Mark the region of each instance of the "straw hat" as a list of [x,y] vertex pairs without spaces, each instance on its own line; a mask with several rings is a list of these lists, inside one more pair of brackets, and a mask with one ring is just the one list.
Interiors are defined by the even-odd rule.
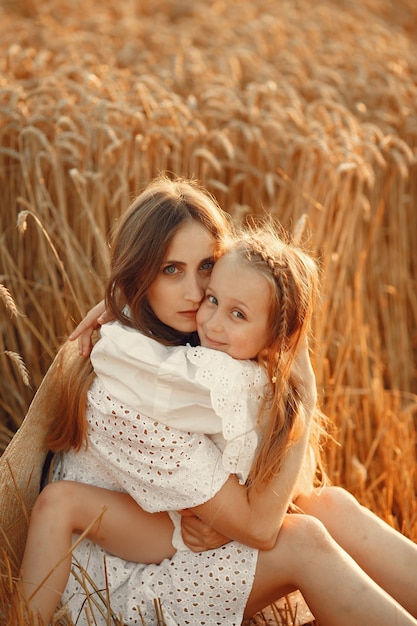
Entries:
[[45,439],[54,416],[59,413],[61,396],[71,367],[78,354],[77,342],[66,342],[60,350],[52,363],[30,405],[28,413],[0,459],[0,555],[7,554],[14,575],[18,573],[25,544],[30,513],[39,491],[42,472],[48,450],[45,445]]

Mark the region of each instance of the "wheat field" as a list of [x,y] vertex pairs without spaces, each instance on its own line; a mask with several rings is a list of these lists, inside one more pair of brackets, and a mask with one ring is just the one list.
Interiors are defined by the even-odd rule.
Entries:
[[313,358],[322,408],[334,424],[333,439],[325,453],[331,481],[344,486],[390,524],[417,542],[416,413],[417,409],[417,6],[413,0],[265,0],[261,3],[245,0],[158,0],[152,3],[142,0],[40,0],[4,0],[0,5],[0,453],[21,423],[30,402],[59,347],[88,309],[102,297],[108,262],[108,235],[115,221],[136,193],[160,171],[198,179],[237,220],[251,214],[272,213],[290,231],[306,216],[304,240],[322,268],[322,298],[314,319]]

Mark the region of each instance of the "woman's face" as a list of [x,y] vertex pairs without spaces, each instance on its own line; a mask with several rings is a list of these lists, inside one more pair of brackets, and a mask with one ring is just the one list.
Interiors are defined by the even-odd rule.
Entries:
[[216,241],[209,231],[198,222],[190,221],[181,226],[173,238],[157,277],[148,290],[147,299],[154,313],[161,322],[182,333],[187,334],[196,331],[196,314],[205,293],[214,263],[214,256]]

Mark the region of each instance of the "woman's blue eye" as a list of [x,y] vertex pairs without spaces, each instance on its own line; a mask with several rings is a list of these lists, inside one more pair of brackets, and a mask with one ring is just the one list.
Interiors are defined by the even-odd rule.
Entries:
[[169,274],[174,274],[178,271],[177,270],[176,266],[172,265],[168,265],[170,266],[166,266],[163,270],[164,273]]
[[204,263],[203,263],[201,267],[202,270],[205,271],[210,271],[213,269],[214,265],[214,261],[208,261]]
[[217,299],[212,295],[208,295],[208,297],[207,298],[210,303],[213,304],[217,305],[218,303]]

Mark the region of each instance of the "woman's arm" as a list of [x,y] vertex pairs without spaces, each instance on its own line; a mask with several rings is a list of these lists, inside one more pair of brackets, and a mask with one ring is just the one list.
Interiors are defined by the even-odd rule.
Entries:
[[219,492],[209,502],[190,509],[202,520],[222,534],[242,543],[263,550],[271,549],[275,545],[282,522],[292,498],[292,492],[304,458],[308,436],[303,436],[288,452],[278,476],[262,489],[248,489],[240,485],[235,476],[231,476]]
[[[289,448],[278,475],[264,486],[250,489],[238,483],[238,478],[224,469],[221,459],[221,452],[207,437],[185,432],[181,436],[182,443],[178,450],[176,440],[168,460],[173,465],[160,464],[151,475],[155,483],[151,488],[158,486],[160,495],[164,492],[163,499],[167,509],[176,510],[188,507],[198,517],[223,535],[254,547],[268,549],[274,545],[283,520],[293,496],[294,489],[308,446],[311,419],[315,409],[316,401],[315,379],[309,356],[306,342],[298,351],[292,370],[292,378],[297,388],[304,413],[304,430],[298,440]],[[125,424],[123,434],[118,441],[119,455],[107,456],[109,434],[107,430],[95,432],[96,443],[101,449],[107,461],[123,486],[139,504],[147,508],[150,503],[143,502],[137,488],[138,476],[132,470],[136,465],[115,462],[114,457],[130,459],[138,437],[136,420],[133,412],[129,419],[121,406],[120,410]],[[145,435],[138,444],[141,455],[145,453],[147,446],[155,445]],[[177,437],[176,433],[168,429],[165,436]],[[140,480],[145,483],[150,477],[143,473]],[[126,437],[130,427],[135,429],[131,437]],[[176,454],[185,447],[184,451],[179,459]],[[196,478],[191,487],[190,475]],[[115,411],[112,403],[107,409]],[[205,503],[194,507],[195,502]],[[169,442],[165,441],[164,446],[169,447]],[[101,410],[107,411],[102,405]]]
[[248,488],[239,485],[236,476],[231,476],[222,488],[209,502],[191,509],[198,517],[224,535],[245,544],[259,549],[268,550],[274,546],[284,517],[291,501],[294,488],[307,452],[311,421],[316,405],[316,384],[306,341],[299,349],[293,369],[298,391],[304,408],[304,430],[302,436],[288,449],[279,474],[262,488]]
[[222,534],[199,518],[191,509],[186,509],[179,512],[181,516],[181,532],[183,541],[188,548],[194,552],[201,552],[218,548],[230,542],[231,538]]
[[[160,468],[162,484],[158,487],[165,490],[165,502],[168,508],[179,509],[180,501],[184,506],[193,507],[195,502],[205,502],[204,495],[212,499],[191,509],[199,518],[222,534],[252,546],[266,549],[274,544],[284,516],[292,499],[295,485],[304,459],[309,438],[310,424],[316,402],[315,378],[309,358],[307,342],[298,351],[292,370],[292,379],[297,387],[304,413],[304,430],[302,435],[288,451],[280,472],[272,481],[261,488],[248,489],[244,486],[239,486],[236,476],[231,476],[214,457],[219,455],[220,451],[210,450],[209,441],[197,436],[184,432],[183,438],[192,438],[194,443],[186,448],[191,455],[186,463],[183,457],[179,466],[175,466],[175,482],[168,474],[165,481],[166,466]],[[202,471],[200,479],[195,485],[200,495],[193,493],[184,498],[182,479],[179,474],[183,471],[187,475],[198,468]],[[127,491],[136,499],[135,495],[137,476],[130,476],[129,467],[123,469],[118,466],[113,470],[124,474],[122,483]],[[134,438],[128,441],[121,437],[119,443],[121,449],[127,446],[127,459]],[[206,462],[203,458],[203,449],[207,456],[208,472],[205,488],[202,481]],[[104,432],[100,435],[96,432],[96,440],[101,439],[105,448],[109,433]],[[111,371],[117,371],[120,377],[120,362],[115,368],[115,355],[111,357]],[[134,399],[129,398],[128,406],[135,408]],[[141,443],[142,448],[148,444],[146,436]],[[133,364],[137,370],[137,358],[135,352]],[[135,333],[129,332],[129,345]],[[160,411],[158,409],[154,418],[159,420]],[[211,493],[203,493],[209,484]],[[211,472],[216,467],[216,481]],[[103,338],[95,347],[94,354],[102,342]],[[117,344],[120,349],[120,337]]]

